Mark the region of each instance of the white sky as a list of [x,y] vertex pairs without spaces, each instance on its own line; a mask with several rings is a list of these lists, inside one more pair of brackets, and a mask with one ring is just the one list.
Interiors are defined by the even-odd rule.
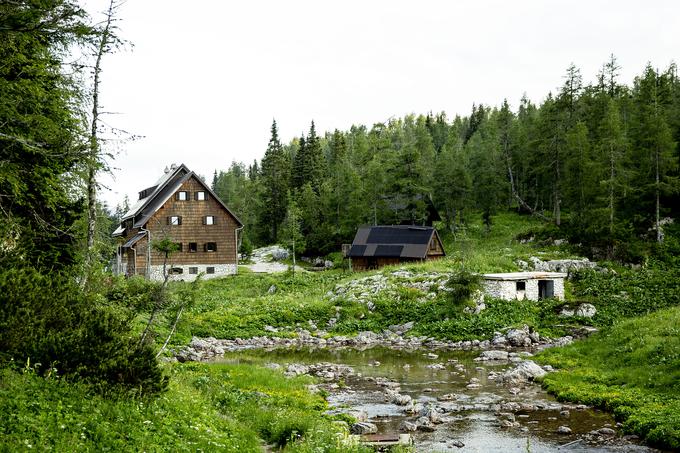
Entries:
[[[630,83],[648,61],[662,69],[677,58],[680,45],[680,1],[540,1],[394,1],[308,1],[128,0],[119,11],[120,34],[135,45],[133,49],[104,57],[101,102],[105,111],[117,113],[104,118],[108,124],[145,138],[123,145],[115,162],[113,176],[100,178],[109,188],[100,195],[112,207],[129,195],[133,203],[138,191],[152,184],[169,163],[182,163],[211,180],[214,169],[225,171],[233,160],[249,163],[265,154],[272,118],[276,118],[284,142],[307,131],[313,118],[319,132],[348,129],[352,124],[371,124],[406,114],[446,111],[449,117],[469,114],[472,104],[498,105],[506,96],[514,109],[524,92],[536,103],[560,85],[567,66],[573,61],[581,70],[585,81],[590,82],[612,52],[622,67],[621,82]],[[81,0],[93,15],[105,9],[106,0]]]

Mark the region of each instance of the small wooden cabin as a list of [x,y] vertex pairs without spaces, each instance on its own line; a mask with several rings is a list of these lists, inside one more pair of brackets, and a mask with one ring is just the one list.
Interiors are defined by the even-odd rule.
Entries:
[[139,199],[123,217],[120,225],[112,235],[120,239],[116,259],[115,271],[128,276],[141,275],[154,280],[162,280],[164,256],[149,245],[152,241],[168,238],[177,244],[178,249],[168,260],[166,271],[173,280],[193,280],[201,273],[207,278],[237,273],[238,234],[244,225],[227,206],[221,201],[204,181],[184,165],[172,165],[155,184],[139,192]]
[[445,256],[443,245],[437,231],[433,227],[404,225],[392,225],[388,226],[369,226],[359,228],[347,255],[353,270],[366,270],[375,269],[388,265],[437,259]]

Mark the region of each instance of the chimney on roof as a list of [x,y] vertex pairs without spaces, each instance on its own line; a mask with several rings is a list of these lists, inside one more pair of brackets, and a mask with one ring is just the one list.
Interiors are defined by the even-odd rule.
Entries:
[[174,163],[172,164],[171,165],[171,170],[175,170],[177,167],[178,166]]
[[168,167],[166,166],[164,170],[165,175],[166,174],[170,172],[168,171],[170,171]]

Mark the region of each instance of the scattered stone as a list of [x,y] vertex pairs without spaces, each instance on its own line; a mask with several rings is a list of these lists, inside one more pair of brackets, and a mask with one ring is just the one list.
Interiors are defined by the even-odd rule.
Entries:
[[412,403],[412,397],[408,395],[396,394],[391,398],[391,403],[401,406],[406,406]]
[[503,350],[487,350],[481,352],[480,356],[474,359],[476,361],[487,361],[508,360],[508,352]]
[[454,446],[458,448],[462,448],[466,445],[461,441],[459,440],[455,440],[450,443],[451,446]]
[[564,411],[560,411],[560,416],[567,418],[570,417],[570,411],[568,410],[562,410]]
[[437,359],[439,356],[436,354],[432,353],[428,353],[427,356],[428,359]]
[[446,368],[444,364],[440,363],[434,363],[436,364],[431,364],[426,366],[426,368],[432,369],[435,370],[442,370]]
[[592,318],[597,312],[596,308],[591,304],[587,303],[583,303],[578,306],[575,312],[576,316],[588,318]]
[[277,289],[276,285],[271,285],[268,290],[268,294],[272,294],[276,293]]
[[559,426],[556,431],[557,433],[562,434],[571,434],[572,432],[571,428],[570,428],[566,426]]
[[360,435],[377,433],[377,427],[375,424],[367,422],[358,422],[353,424],[350,428],[350,433]]
[[399,431],[404,432],[413,432],[417,431],[418,427],[419,426],[415,423],[410,421],[403,421],[399,426]]
[[534,362],[530,360],[525,360],[518,363],[516,367],[506,372],[501,375],[501,380],[510,384],[520,384],[540,378],[546,375],[546,371]]
[[614,436],[616,435],[616,431],[614,429],[606,427],[604,427],[597,430],[598,434],[605,436]]

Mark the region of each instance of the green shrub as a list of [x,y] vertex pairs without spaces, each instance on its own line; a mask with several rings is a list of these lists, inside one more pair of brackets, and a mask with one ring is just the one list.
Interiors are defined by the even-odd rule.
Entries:
[[58,274],[47,276],[30,269],[10,269],[0,273],[0,290],[3,300],[0,310],[0,358],[21,363],[31,362],[40,374],[56,371],[59,375],[72,379],[79,379],[94,384],[102,391],[108,391],[111,387],[147,393],[161,392],[167,385],[167,381],[157,363],[152,348],[145,346],[138,346],[135,339],[130,337],[130,321],[114,310],[98,306],[84,295],[72,279]]

